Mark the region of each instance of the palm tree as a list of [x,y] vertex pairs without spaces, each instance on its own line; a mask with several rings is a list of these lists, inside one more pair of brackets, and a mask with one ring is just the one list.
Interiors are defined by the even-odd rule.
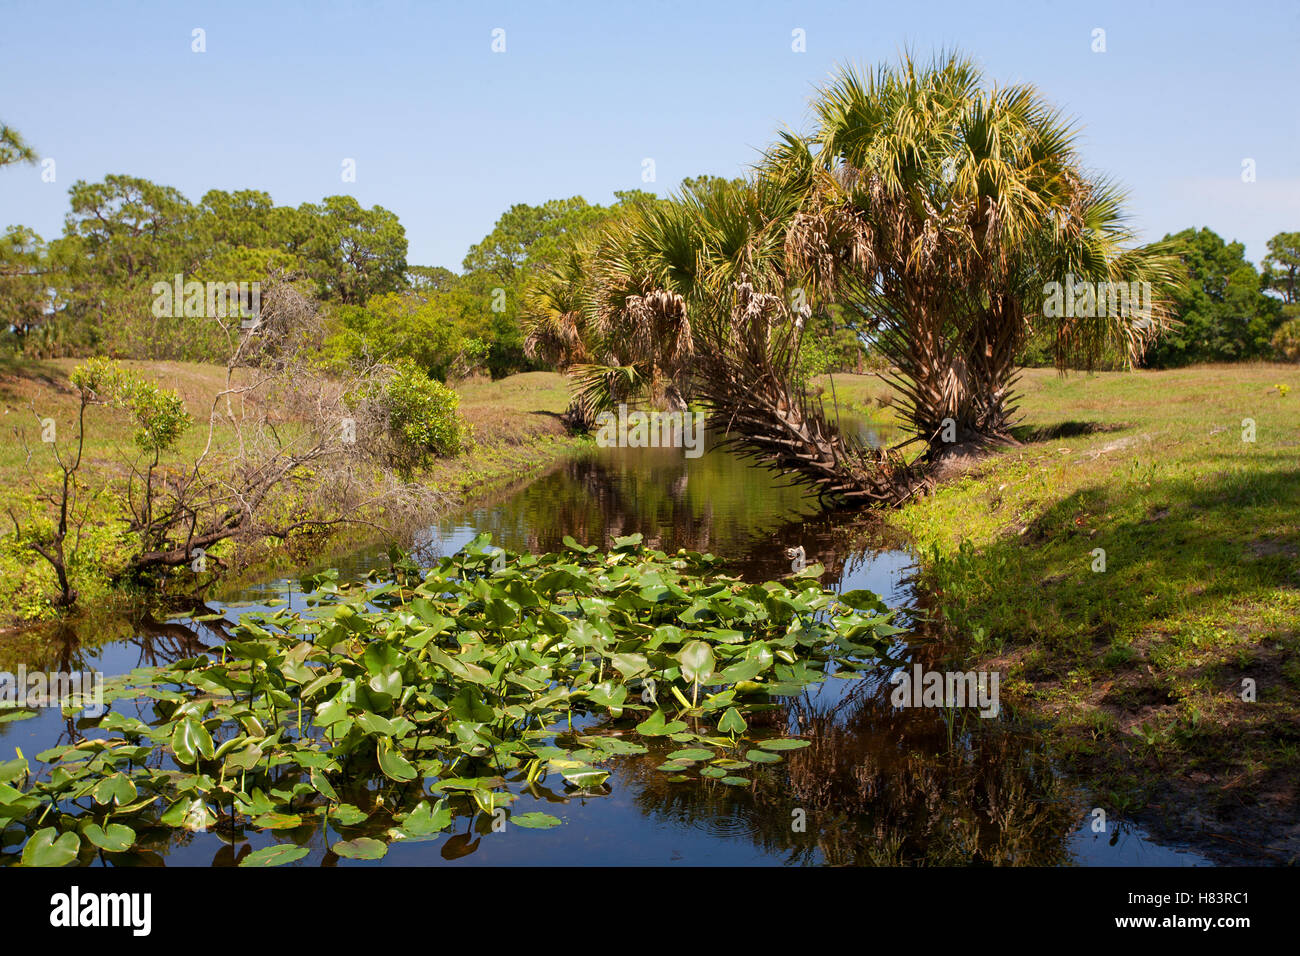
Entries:
[[[559,343],[571,363],[581,405],[596,410],[640,396],[677,409],[691,398],[709,409],[712,424],[744,451],[850,502],[900,503],[930,482],[925,468],[950,450],[1011,439],[1018,355],[1036,330],[1051,334],[1058,366],[1086,365],[1116,346],[1132,360],[1169,321],[1165,307],[1046,318],[1043,307],[1049,282],[1148,283],[1158,289],[1175,274],[1176,261],[1164,248],[1136,246],[1122,214],[1122,194],[1109,182],[1086,174],[1074,147],[1075,130],[1028,85],[987,88],[969,61],[947,54],[922,67],[908,57],[867,77],[845,69],[814,100],[816,127],[811,137],[785,132],[748,181],[700,181],[669,200],[637,206],[608,230],[577,267],[583,276],[537,314],[536,342]],[[926,448],[917,465],[905,466],[896,452],[875,452],[844,441],[798,384],[796,373],[805,321],[812,309],[835,301],[847,310],[855,330],[892,361],[903,420]]]
[[[770,466],[814,484],[824,494],[852,500],[897,501],[914,491],[916,476],[891,457],[844,439],[797,385],[794,375],[813,289],[794,286],[785,267],[786,232],[802,196],[777,178],[760,176],[748,182],[714,180],[693,183],[671,201],[639,207],[605,237],[592,256],[588,328],[598,335],[603,362],[574,367],[580,400],[598,408],[639,393],[657,404],[683,409],[689,397],[708,409],[711,426],[728,442]],[[805,293],[792,304],[795,288]]]
[[584,304],[590,257],[590,249],[574,244],[557,263],[547,266],[530,281],[524,292],[524,352],[529,359],[542,361],[555,366],[559,372],[566,372],[570,366],[591,360],[586,341],[590,331],[586,328]]
[[[805,197],[786,234],[790,265],[829,287],[896,369],[903,417],[934,459],[950,448],[1010,439],[1017,356],[1034,329],[1043,327],[1044,285],[1050,281],[1157,282],[1172,277],[1173,259],[1161,248],[1136,249],[1122,214],[1122,195],[1112,184],[1086,174],[1074,146],[1075,129],[1029,85],[987,88],[971,61],[945,54],[924,67],[905,56],[897,67],[883,67],[869,76],[844,68],[815,100],[816,130],[806,139],[789,135],[766,156],[767,175],[795,185]],[[1056,321],[1051,329],[1059,367],[1088,363],[1110,344],[1135,359],[1169,319],[1159,303],[1149,311]]]

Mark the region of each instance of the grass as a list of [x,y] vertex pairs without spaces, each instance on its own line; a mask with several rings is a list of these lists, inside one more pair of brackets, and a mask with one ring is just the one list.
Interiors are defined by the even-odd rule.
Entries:
[[[436,461],[416,479],[442,494],[453,504],[539,469],[575,444],[558,419],[569,400],[562,376],[538,371],[496,381],[478,380],[457,386],[462,398],[460,411],[473,430],[473,448],[457,458]],[[76,395],[67,378],[78,360],[22,361],[0,360],[0,503],[22,516],[33,513],[32,488],[27,462],[30,447],[32,471],[47,480],[53,473],[53,459],[41,442],[38,418],[52,417],[64,449],[75,432]],[[6,514],[0,533],[0,627],[54,617],[51,599],[56,591],[53,572],[14,538],[12,523]],[[74,576],[84,606],[135,600],[113,584],[111,569],[131,545],[113,521],[114,507],[105,494],[95,501]],[[122,361],[122,365],[179,392],[196,421],[179,442],[176,457],[189,461],[203,450],[213,398],[225,385],[224,367],[192,363]],[[86,461],[82,474],[97,486],[126,473],[125,457],[132,451],[131,428],[123,415],[93,407],[88,413]],[[245,580],[296,558],[302,549],[315,554],[321,542],[314,540],[246,546],[244,555],[227,555]]]
[[[1300,853],[1297,782],[1300,777],[1300,368],[1252,363],[1169,371],[1060,376],[1050,370],[1029,370],[1023,379],[1021,445],[999,451],[928,498],[890,516],[891,523],[911,536],[921,557],[923,588],[963,666],[1002,671],[1003,706],[1050,734],[1071,768],[1091,782],[1103,808],[1141,819],[1166,832],[1265,860],[1294,860]],[[842,403],[882,388],[876,380],[836,376]]]

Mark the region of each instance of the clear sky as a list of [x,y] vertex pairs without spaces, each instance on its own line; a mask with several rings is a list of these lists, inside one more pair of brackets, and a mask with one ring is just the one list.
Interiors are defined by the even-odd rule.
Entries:
[[[1300,229],[1300,112],[1295,105],[1300,69],[1300,2],[1256,0],[1246,3],[1049,0],[1037,3],[823,0],[458,3],[426,2],[73,2],[0,0],[0,119],[16,127],[42,156],[55,159],[55,183],[43,183],[39,166],[0,171],[0,226],[25,223],[50,239],[60,234],[71,183],[125,172],[177,187],[195,202],[210,188],[266,190],[282,205],[345,192],[397,212],[408,233],[410,263],[453,267],[510,204],[577,195],[607,203],[616,189],[647,188],[666,194],[687,175],[739,175],[782,126],[806,129],[809,97],[837,63],[875,64],[907,47],[920,54],[953,47],[979,60],[992,80],[1032,82],[1082,125],[1085,161],[1127,186],[1134,221],[1147,239],[1196,225],[1244,242],[1257,265],[1272,234]],[[341,181],[344,159],[356,160],[356,182]],[[194,28],[205,30],[206,53],[192,52]],[[655,160],[655,183],[641,181],[645,158]],[[1245,159],[1254,159],[1255,182],[1241,181]],[[505,30],[505,52],[491,50],[496,28]],[[804,30],[806,53],[792,50],[794,30]],[[1095,29],[1104,29],[1105,52],[1093,52]]]

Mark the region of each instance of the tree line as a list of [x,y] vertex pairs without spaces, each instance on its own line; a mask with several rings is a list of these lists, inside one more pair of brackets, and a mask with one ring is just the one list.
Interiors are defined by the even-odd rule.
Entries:
[[[47,241],[26,225],[9,225],[0,237],[0,336],[9,352],[32,358],[101,355],[129,358],[225,362],[228,338],[210,316],[155,315],[153,286],[177,275],[201,283],[267,282],[273,275],[293,282],[322,305],[325,327],[321,361],[340,369],[363,361],[408,359],[439,382],[481,372],[496,377],[534,368],[567,367],[582,354],[546,337],[558,331],[554,318],[574,312],[585,289],[581,276],[597,238],[628,229],[639,215],[670,216],[674,203],[743,182],[706,176],[684,181],[675,201],[637,190],[617,193],[608,207],[576,197],[512,206],[466,255],[460,270],[408,264],[406,232],[395,212],[341,194],[295,207],[278,205],[262,190],[209,191],[195,204],[174,188],[129,175],[108,175],[102,182],[73,184],[62,236]],[[1169,326],[1137,356],[1105,346],[1093,358],[1105,368],[1130,362],[1159,369],[1215,360],[1300,359],[1299,232],[1284,232],[1270,239],[1261,270],[1245,259],[1243,246],[1202,227],[1165,236],[1160,245],[1178,260],[1156,293],[1169,306]],[[796,372],[858,371],[886,360],[887,343],[861,331],[861,317],[825,297],[808,316]],[[1042,323],[1015,346],[1014,363],[1025,365],[1053,363],[1055,334]],[[0,165],[35,160],[35,153],[13,128],[0,126]]]

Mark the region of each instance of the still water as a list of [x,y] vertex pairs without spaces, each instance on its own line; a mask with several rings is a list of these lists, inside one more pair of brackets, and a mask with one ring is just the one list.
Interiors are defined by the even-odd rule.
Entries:
[[[394,844],[380,862],[340,861],[328,848],[341,835],[314,822],[275,836],[249,829],[234,841],[214,833],[159,832],[157,842],[117,864],[228,865],[270,842],[295,842],[312,850],[298,865],[500,865],[505,864],[862,865],[866,864],[1203,865],[1209,861],[1187,849],[1159,846],[1137,829],[1111,817],[1105,834],[1091,832],[1088,801],[1067,784],[1038,743],[970,712],[893,707],[887,672],[854,680],[832,678],[789,701],[782,716],[789,732],[806,736],[813,744],[755,772],[749,789],[708,782],[671,783],[656,768],[663,754],[617,758],[602,792],[577,796],[542,787],[511,804],[512,813],[542,810],[564,821],[557,829],[492,831],[489,818],[464,816],[435,841]],[[541,476],[449,516],[405,542],[423,557],[454,553],[481,531],[512,551],[555,552],[566,534],[585,544],[606,545],[614,537],[640,532],[652,548],[705,550],[725,558],[733,572],[758,581],[790,572],[787,548],[803,546],[808,563],[823,563],[828,588],[873,590],[916,628],[899,652],[904,661],[935,661],[938,648],[927,638],[910,580],[914,556],[873,519],[824,514],[814,497],[721,449],[690,459],[677,449],[589,449],[569,457]],[[3,669],[100,670],[107,676],[194,656],[221,643],[228,623],[276,598],[305,606],[295,577],[221,595],[207,606],[225,620],[123,620],[90,634],[68,629],[12,641],[2,649]],[[32,719],[0,724],[0,758],[20,747],[28,756],[69,738],[76,730],[54,709]],[[387,565],[386,548],[373,547],[326,562],[348,579]],[[879,437],[861,425],[866,440]]]

